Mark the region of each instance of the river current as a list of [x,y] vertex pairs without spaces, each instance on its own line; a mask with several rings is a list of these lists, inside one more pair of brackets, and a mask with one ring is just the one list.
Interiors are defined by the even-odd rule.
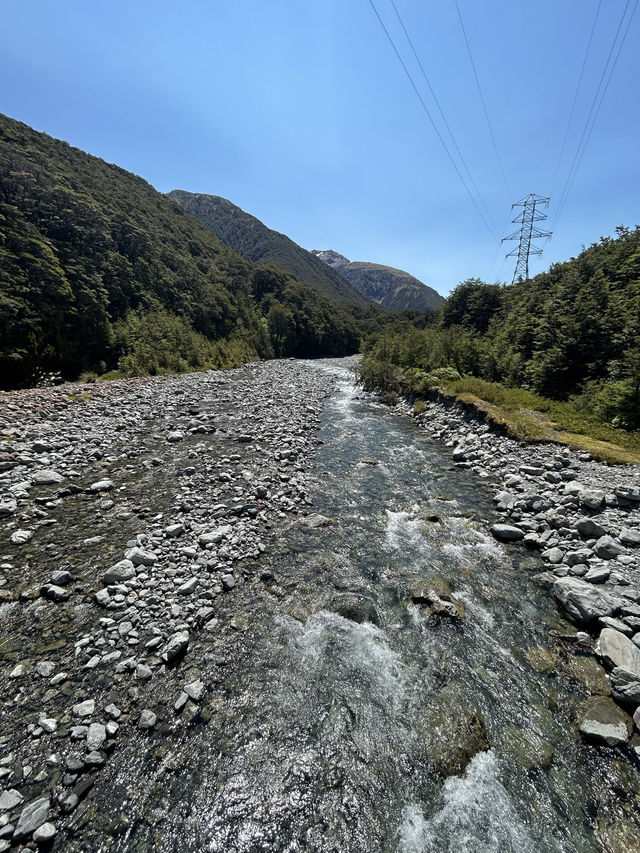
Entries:
[[[218,688],[205,722],[188,727],[167,745],[159,738],[150,746],[141,734],[115,754],[93,791],[116,825],[106,850],[359,852],[366,853],[498,853],[540,851],[599,851],[602,826],[613,826],[637,795],[637,771],[619,754],[582,743],[575,720],[588,693],[572,675],[571,655],[551,651],[555,637],[576,631],[558,613],[550,596],[529,580],[543,565],[522,547],[497,544],[487,529],[494,518],[490,487],[470,471],[453,467],[448,450],[428,440],[409,419],[392,412],[358,390],[346,369],[317,363],[316,369],[335,372],[337,389],[327,401],[311,493],[314,511],[336,522],[315,530],[292,524],[265,565],[264,584],[243,584],[220,617],[234,629],[215,641],[208,661]],[[433,617],[411,600],[411,588],[426,578],[447,586],[466,609],[461,623]]]

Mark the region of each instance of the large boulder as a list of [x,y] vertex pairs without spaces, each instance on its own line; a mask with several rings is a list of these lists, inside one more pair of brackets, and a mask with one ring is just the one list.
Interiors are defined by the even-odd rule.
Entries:
[[122,583],[135,577],[136,571],[132,562],[127,559],[123,559],[108,569],[103,576],[103,581],[106,586]]
[[595,552],[600,558],[605,560],[614,559],[625,551],[625,548],[618,543],[609,535],[604,535],[598,539],[594,547]]
[[640,648],[633,643],[629,638],[622,633],[611,628],[603,628],[596,645],[596,654],[610,667],[623,667],[640,678]]
[[590,699],[579,723],[579,731],[586,739],[610,746],[619,746],[627,743],[633,730],[632,719],[608,697],[599,696]]
[[553,594],[556,600],[573,620],[580,624],[588,624],[602,617],[615,615],[620,609],[620,601],[611,595],[576,577],[562,577],[555,582],[552,589]]
[[613,669],[610,675],[610,682],[613,695],[619,702],[633,706],[640,706],[640,674],[623,666],[618,666]]
[[525,532],[521,528],[511,525],[497,523],[490,526],[490,529],[495,538],[508,542],[520,540],[524,538]]

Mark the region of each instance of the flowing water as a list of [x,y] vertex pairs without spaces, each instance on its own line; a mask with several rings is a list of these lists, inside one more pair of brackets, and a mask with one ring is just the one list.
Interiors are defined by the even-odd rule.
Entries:
[[[356,391],[346,369],[317,365],[335,372],[338,387],[327,403],[312,490],[314,510],[338,522],[317,530],[291,526],[262,581],[244,585],[223,602],[221,635],[212,638],[205,679],[215,684],[205,718],[167,741],[139,736],[112,756],[94,789],[95,799],[112,822],[107,850],[215,851],[380,851],[417,852],[600,851],[596,828],[614,824],[636,807],[638,773],[626,757],[582,744],[574,720],[588,692],[565,670],[574,653],[561,647],[551,669],[542,649],[551,648],[550,632],[571,633],[548,595],[528,580],[542,565],[522,548],[499,546],[487,531],[493,517],[490,488],[470,472],[452,467],[448,451],[429,441],[411,422]],[[463,621],[439,620],[411,601],[410,589],[422,578],[446,583],[466,609]]]

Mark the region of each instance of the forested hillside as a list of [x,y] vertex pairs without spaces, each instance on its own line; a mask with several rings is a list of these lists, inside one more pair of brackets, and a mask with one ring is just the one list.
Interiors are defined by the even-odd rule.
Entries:
[[173,190],[167,195],[201,221],[219,240],[239,254],[253,262],[274,264],[336,302],[345,306],[373,307],[373,303],[335,270],[295,243],[287,236],[269,228],[257,218],[247,213],[226,199],[213,195],[186,192],[182,190]]
[[279,355],[338,355],[358,350],[358,330],[350,314],[279,269],[260,269],[224,246],[197,220],[142,179],[9,118],[0,115],[0,382],[4,388],[35,383],[43,372],[58,371],[72,379],[82,371],[140,373],[233,363],[245,358]]
[[581,252],[576,258],[552,266],[549,271],[509,287],[470,279],[457,287],[443,306],[438,325],[401,335],[382,334],[368,342],[369,359],[428,372],[448,365],[459,372],[510,387],[521,387],[558,401],[572,398],[577,407],[593,418],[627,429],[640,429],[640,229],[618,228],[615,238],[606,237]]

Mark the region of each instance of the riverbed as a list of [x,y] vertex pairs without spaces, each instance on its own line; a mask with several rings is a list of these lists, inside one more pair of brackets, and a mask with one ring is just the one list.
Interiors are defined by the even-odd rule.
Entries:
[[[71,454],[56,491],[80,482],[83,491],[36,502],[29,488],[19,529],[36,529],[32,540],[4,548],[4,590],[16,590],[2,606],[2,679],[11,698],[2,711],[1,784],[24,798],[4,813],[13,827],[28,802],[47,799],[54,850],[406,852],[447,851],[628,851],[637,843],[640,788],[637,765],[623,751],[585,744],[575,723],[589,694],[607,689],[590,653],[575,642],[576,628],[562,617],[549,593],[530,581],[546,567],[536,551],[496,541],[489,528],[498,520],[490,481],[452,463],[450,450],[426,435],[413,420],[357,389],[347,366],[323,361],[252,366],[201,380],[194,376],[150,383],[121,419],[112,413],[112,453],[104,446],[86,468]],[[45,603],[36,593],[58,563],[73,574],[70,598]],[[105,584],[101,574],[129,551],[135,574],[120,583]],[[455,603],[455,613],[434,613],[417,591],[427,586]],[[167,648],[178,633],[188,634],[188,645],[173,659]],[[39,508],[57,523],[34,528],[33,512]],[[113,485],[91,493],[99,474]],[[90,714],[75,711],[79,703],[94,700]],[[42,661],[54,663],[47,676],[35,669]],[[6,535],[16,533],[15,516],[10,516]],[[140,726],[146,710],[154,724]]]

